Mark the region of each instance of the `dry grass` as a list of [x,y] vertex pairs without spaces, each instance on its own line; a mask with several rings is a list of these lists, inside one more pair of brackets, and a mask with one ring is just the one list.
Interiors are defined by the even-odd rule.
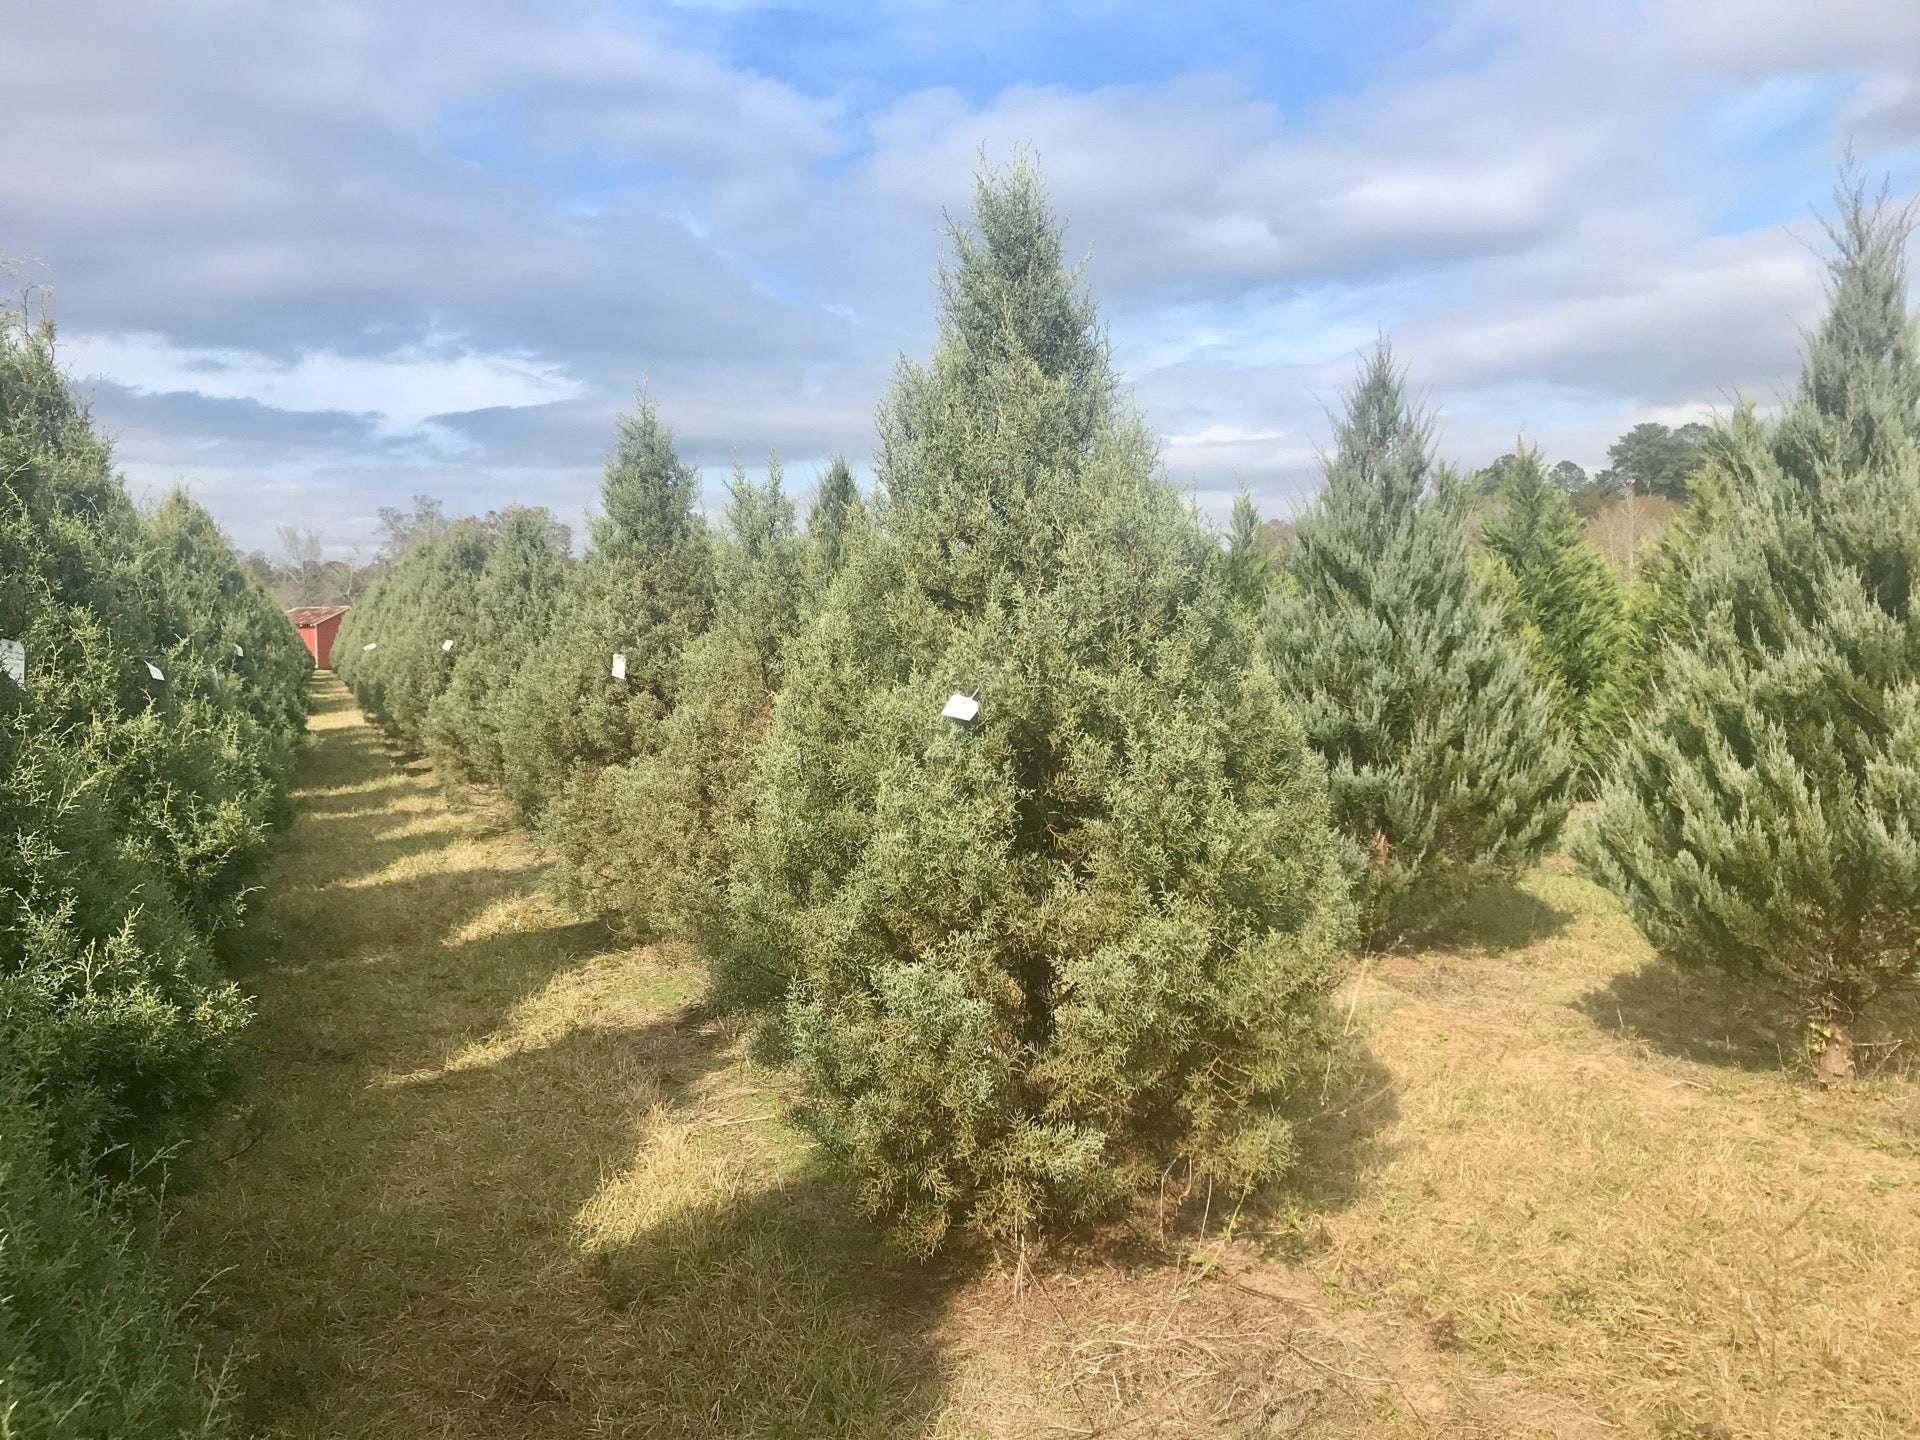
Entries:
[[556,909],[539,888],[539,856],[482,810],[451,812],[429,774],[391,758],[326,677],[276,893],[288,958],[255,976],[267,1033],[264,1135],[186,1202],[180,1231],[221,1274],[212,1299],[236,1350],[249,1427],[274,1436],[1399,1436],[1893,1437],[1920,1434],[1920,1099],[1904,1077],[1824,1096],[1779,1069],[1791,1039],[1768,1010],[1654,966],[1620,913],[1586,883],[1552,868],[1487,899],[1455,946],[1373,963],[1353,984],[1359,1063],[1306,1129],[1308,1162],[1294,1191],[1170,1248],[1149,1223],[1053,1252],[1019,1296],[990,1258],[919,1271],[892,1258],[782,1114],[781,1076],[754,1065],[739,1034],[699,1010],[700,969],[683,953],[629,945]]

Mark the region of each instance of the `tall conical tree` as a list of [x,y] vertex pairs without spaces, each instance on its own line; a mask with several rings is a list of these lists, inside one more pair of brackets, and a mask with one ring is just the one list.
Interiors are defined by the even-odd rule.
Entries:
[[1329,767],[1335,823],[1347,839],[1347,862],[1359,886],[1364,940],[1386,946],[1446,922],[1471,891],[1492,877],[1512,874],[1539,856],[1556,839],[1569,809],[1571,763],[1546,691],[1529,673],[1522,650],[1503,632],[1500,610],[1470,566],[1467,528],[1471,495],[1462,480],[1429,459],[1429,425],[1409,408],[1389,349],[1379,347],[1347,400],[1335,450],[1325,463],[1326,487],[1297,527],[1288,566],[1291,585],[1278,589],[1267,615],[1267,648],[1276,673]]
[[[714,599],[709,533],[698,506],[699,471],[681,460],[651,401],[643,400],[634,415],[621,417],[618,447],[606,464],[601,513],[590,521],[591,547],[575,570],[542,642],[529,657],[502,704],[501,748],[506,785],[517,806],[536,822],[564,861],[588,861],[594,843],[606,833],[605,797],[595,788],[598,772],[645,752],[673,704],[679,651],[707,625]],[[624,656],[625,678],[612,676],[613,655]]]
[[568,533],[545,508],[513,505],[489,519],[490,545],[475,584],[470,620],[456,640],[448,682],[429,707],[424,729],[427,753],[452,772],[495,785],[503,779],[505,767],[501,738],[505,697],[515,675],[544,640],[569,574]]
[[1577,841],[1576,854],[1621,897],[1654,944],[1679,964],[1716,966],[1769,984],[1799,999],[1819,1038],[1822,1077],[1840,1081],[1852,1075],[1857,1024],[1876,999],[1920,972],[1920,552],[1920,366],[1903,265],[1912,212],[1869,204],[1857,185],[1841,192],[1828,315],[1809,343],[1799,389],[1774,425],[1745,404],[1710,438],[1703,485],[1714,529],[1671,578],[1685,611],[1674,623],[1651,709],[1625,746],[1621,765]]
[[645,928],[692,938],[716,953],[724,945],[726,897],[744,822],[745,787],[781,685],[784,648],[799,625],[809,585],[810,545],[796,533],[795,513],[776,463],[764,482],[753,482],[737,469],[730,487],[724,529],[715,548],[716,606],[711,625],[683,649],[677,683],[680,700],[663,724],[657,747],[607,775],[619,833],[593,870],[596,902]]
[[860,495],[845,457],[836,457],[823,477],[807,518],[806,531],[823,577],[837,573],[843,562],[850,528],[861,519],[862,509]]
[[1258,511],[1246,486],[1242,484],[1237,491],[1231,513],[1227,537],[1227,569],[1229,585],[1236,597],[1256,614],[1265,604],[1272,571],[1272,559],[1261,543],[1260,522]]
[[873,513],[815,621],[791,648],[787,682],[752,783],[753,825],[733,901],[744,936],[733,963],[787,997],[784,1015],[815,1135],[860,1176],[863,1198],[913,1250],[931,1249],[954,1224],[1000,1236],[1109,1208],[1181,1161],[1236,1191],[1275,1173],[1290,1156],[1290,1133],[1275,1102],[1315,1054],[1321,1004],[1349,918],[1319,770],[1260,659],[1253,625],[1229,596],[1217,541],[1159,469],[1153,443],[1116,387],[1092,304],[1060,260],[1061,238],[1032,171],[980,179],[974,230],[955,232],[932,366],[902,364],[883,412]]
[[1497,493],[1499,508],[1482,526],[1482,539],[1488,551],[1500,562],[1504,606],[1510,629],[1525,642],[1536,676],[1551,689],[1558,718],[1588,787],[1603,764],[1625,722],[1636,657],[1625,592],[1614,570],[1596,548],[1582,538],[1582,526],[1564,493],[1550,481],[1537,450],[1519,444]]

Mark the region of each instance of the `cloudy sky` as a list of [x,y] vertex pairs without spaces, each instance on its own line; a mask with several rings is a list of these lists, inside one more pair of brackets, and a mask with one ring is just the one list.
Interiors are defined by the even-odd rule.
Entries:
[[1765,401],[1791,377],[1798,330],[1819,314],[1818,220],[1844,149],[1901,195],[1920,191],[1920,5],[1911,0],[1605,0],[1563,7],[1530,0],[1259,0],[1181,5],[1131,0],[715,0],[644,4],[170,0],[166,5],[1,2],[6,136],[0,174],[0,253],[46,303],[136,490],[188,483],[246,547],[273,548],[276,522],[315,525],[333,550],[372,546],[375,508],[423,490],[474,513],[514,500],[548,502],[574,521],[592,503],[615,412],[643,385],[711,480],[777,453],[800,491],[837,450],[864,467],[889,366],[929,347],[943,212],[964,213],[977,160],[1036,154],[1168,466],[1219,514],[1238,479],[1283,514],[1312,489],[1329,405],[1373,336],[1390,335],[1438,414],[1444,452],[1480,464],[1526,438],[1592,467],[1631,422],[1695,418],[1745,391]]

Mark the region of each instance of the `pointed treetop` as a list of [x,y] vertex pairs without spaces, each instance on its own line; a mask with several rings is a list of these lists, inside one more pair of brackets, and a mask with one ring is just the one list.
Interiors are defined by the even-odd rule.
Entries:
[[1907,310],[1906,250],[1915,228],[1914,206],[1892,204],[1884,193],[1870,201],[1858,174],[1848,174],[1836,190],[1837,216],[1825,226],[1834,250],[1828,260],[1830,309],[1810,342],[1802,374],[1801,392],[1822,414],[1856,424],[1885,405],[1884,419],[1903,421],[1911,435],[1920,412],[1920,364],[1913,321]]
[[1429,482],[1432,465],[1429,449],[1432,431],[1431,418],[1411,407],[1405,395],[1404,370],[1396,364],[1390,345],[1382,339],[1367,358],[1353,387],[1347,393],[1332,455],[1322,459],[1330,502],[1354,506],[1387,530],[1395,529],[1412,515]]
[[590,525],[595,549],[616,552],[657,552],[669,548],[702,523],[695,510],[700,488],[698,469],[678,458],[671,433],[659,420],[655,403],[643,394],[632,413],[618,416],[618,444],[607,462],[602,489],[602,512]]
[[1261,542],[1259,513],[1243,481],[1233,503],[1227,538],[1228,583],[1235,596],[1245,603],[1257,607],[1264,598],[1271,568],[1270,557]]
[[1481,532],[1487,547],[1512,563],[1520,556],[1546,545],[1568,545],[1580,540],[1582,528],[1564,492],[1553,483],[1537,449],[1518,442],[1497,494],[1501,503],[1500,513],[1488,516]]
[[976,174],[973,226],[950,225],[953,260],[941,268],[942,340],[963,350],[975,364],[991,367],[1017,359],[1032,362],[1047,378],[1065,383],[1074,411],[1074,431],[1085,443],[1113,391],[1106,338],[1077,266],[1070,269],[1063,262],[1063,228],[1049,207],[1040,174],[1024,156],[999,173],[983,165]]
[[728,486],[728,500],[725,511],[726,532],[746,556],[757,559],[774,540],[790,537],[794,531],[794,505],[783,489],[784,472],[779,460],[769,461],[767,479],[763,482],[752,481],[737,463]]
[[830,569],[837,569],[842,559],[847,529],[860,504],[858,489],[844,456],[836,456],[823,477],[807,518],[807,533],[813,540],[822,558]]

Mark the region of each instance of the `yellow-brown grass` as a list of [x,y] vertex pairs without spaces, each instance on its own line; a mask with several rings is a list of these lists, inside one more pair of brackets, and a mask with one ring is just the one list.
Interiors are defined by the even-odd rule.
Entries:
[[990,1256],[920,1271],[893,1258],[784,1114],[783,1076],[754,1064],[739,1033],[700,1010],[701,967],[674,949],[631,945],[556,908],[541,890],[539,855],[483,809],[451,811],[430,774],[392,759],[331,677],[322,677],[295,821],[274,880],[286,958],[256,975],[265,1035],[262,1136],[184,1203],[179,1232],[219,1274],[209,1296],[235,1354],[248,1427],[273,1436],[598,1436],[1457,1435],[1887,1437],[1920,1434],[1920,1110],[1911,1081],[1889,1077],[1829,1096],[1782,1072],[1768,1010],[1664,971],[1600,892],[1553,867],[1486,899],[1456,946],[1369,963],[1350,988],[1358,1061],[1305,1129],[1307,1161],[1293,1190],[1172,1244],[1152,1220],[1053,1250],[1018,1292]]

